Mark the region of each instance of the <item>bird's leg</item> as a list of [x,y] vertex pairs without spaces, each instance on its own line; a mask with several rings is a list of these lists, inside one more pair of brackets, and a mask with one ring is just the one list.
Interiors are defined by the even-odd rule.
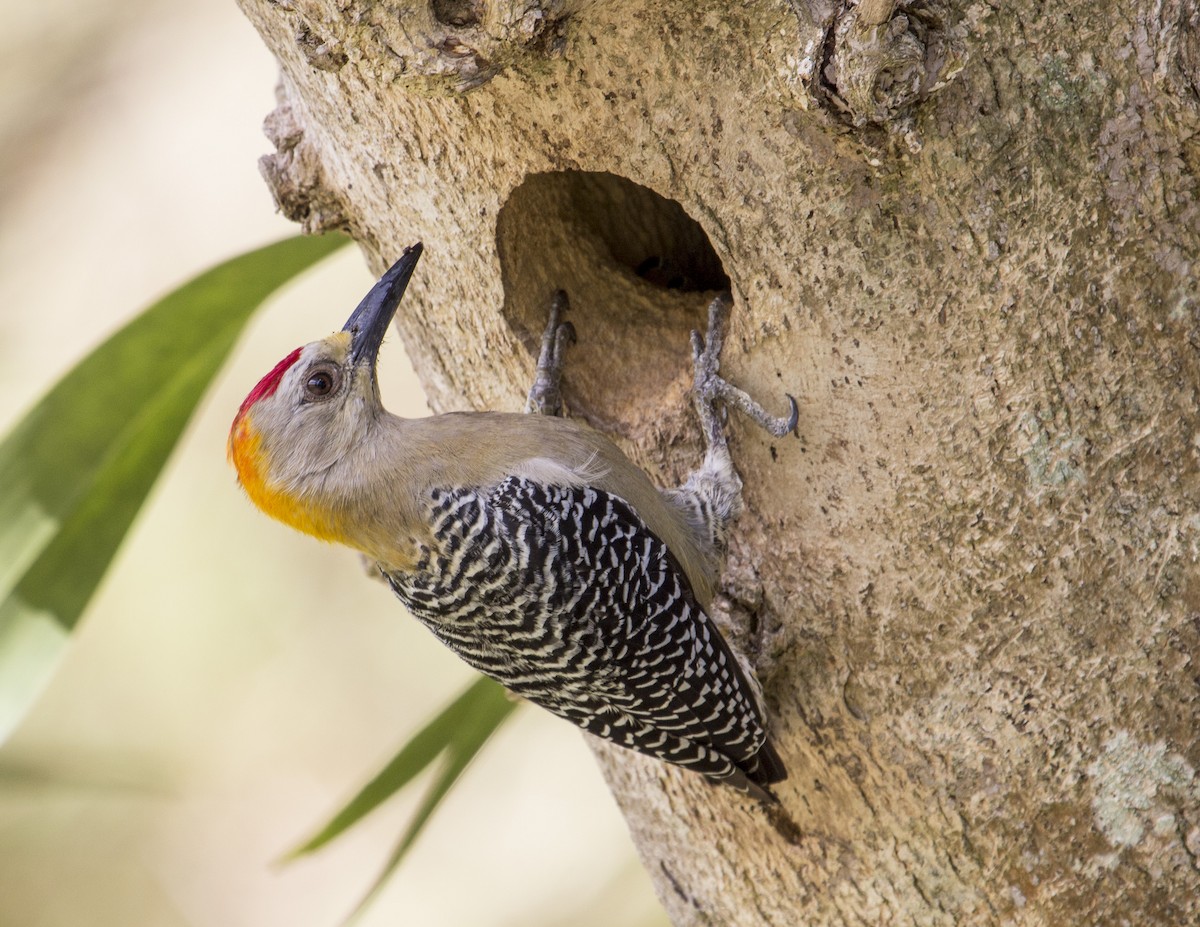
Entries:
[[670,496],[687,510],[695,528],[709,538],[715,550],[723,551],[727,525],[740,509],[741,480],[733,466],[718,404],[734,405],[774,436],[780,437],[795,429],[798,419],[798,406],[789,394],[790,413],[783,417],[773,417],[745,392],[719,376],[719,366],[731,298],[727,293],[715,298],[709,306],[708,329],[704,337],[693,330],[691,338],[694,367],[693,397],[704,435],[706,453],[702,465],[690,474],[684,486],[670,492]]
[[717,400],[735,406],[775,437],[782,437],[795,429],[798,422],[798,407],[794,397],[787,395],[791,410],[787,416],[776,417],[771,415],[744,391],[734,386],[719,376],[720,353],[723,347],[725,327],[729,314],[731,296],[726,293],[716,297],[709,306],[708,331],[704,337],[694,330],[691,337],[694,366],[694,396],[708,448],[728,444],[715,408]]
[[570,308],[565,290],[557,290],[552,298],[547,325],[544,329],[534,382],[530,390],[525,408],[526,413],[556,416],[562,415],[561,377],[566,347],[576,341],[575,329],[570,322],[561,321],[561,317]]

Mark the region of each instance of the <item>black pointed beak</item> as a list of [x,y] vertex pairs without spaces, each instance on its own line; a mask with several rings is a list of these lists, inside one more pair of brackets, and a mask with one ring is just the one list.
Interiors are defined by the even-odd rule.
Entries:
[[372,288],[354,311],[342,329],[352,334],[350,358],[353,365],[367,363],[374,367],[383,338],[401,300],[423,250],[423,245],[419,242],[405,249],[402,255]]

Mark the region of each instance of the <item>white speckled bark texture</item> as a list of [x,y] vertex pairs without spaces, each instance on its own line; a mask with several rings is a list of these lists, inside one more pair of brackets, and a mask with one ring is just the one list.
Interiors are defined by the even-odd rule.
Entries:
[[565,394],[572,412],[607,430],[667,485],[699,459],[699,432],[687,406],[688,335],[715,289],[735,294],[725,373],[782,414],[785,390],[800,399],[799,436],[772,440],[731,416],[734,455],[746,484],[747,511],[734,530],[721,607],[734,639],[759,669],[790,778],[778,788],[784,815],[773,821],[736,795],[640,757],[601,747],[596,750],[663,901],[676,925],[1200,924],[1200,476],[1200,290],[1195,263],[1200,249],[1200,14],[1195,0],[1122,3],[778,2],[241,0],[282,67],[264,172],[283,210],[310,229],[346,228],[378,271],[417,238],[428,248],[398,324],[436,409],[519,409],[533,371],[537,335],[553,289],[567,289],[580,342],[570,355]]

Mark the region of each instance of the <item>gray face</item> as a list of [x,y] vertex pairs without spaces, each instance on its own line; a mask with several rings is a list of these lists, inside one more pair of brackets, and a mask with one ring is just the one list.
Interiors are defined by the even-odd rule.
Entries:
[[295,363],[285,371],[274,393],[259,400],[252,408],[252,427],[260,435],[269,469],[269,481],[279,488],[299,492],[317,490],[325,475],[365,439],[381,408],[372,363],[353,363],[351,333],[339,332],[304,347]]

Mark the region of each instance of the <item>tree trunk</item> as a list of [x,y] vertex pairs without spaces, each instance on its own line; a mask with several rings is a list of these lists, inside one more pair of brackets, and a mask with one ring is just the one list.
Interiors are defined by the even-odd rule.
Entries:
[[566,288],[580,342],[568,357],[568,406],[614,436],[667,485],[700,459],[699,433],[688,407],[688,330],[699,325],[713,290],[729,287],[736,298],[724,371],[782,414],[785,390],[800,400],[799,437],[770,441],[734,413],[729,422],[748,509],[733,531],[723,604],[734,640],[758,667],[790,778],[777,789],[789,824],[692,775],[604,746],[597,752],[662,900],[676,925],[1200,923],[1200,674],[1199,292],[1193,267],[1200,247],[1200,17],[1196,0],[1128,3],[773,2],[241,0],[283,67],[278,107],[266,124],[277,149],[262,165],[282,209],[309,229],[347,228],[379,271],[417,238],[429,249],[397,323],[436,409],[520,409],[551,291]]

